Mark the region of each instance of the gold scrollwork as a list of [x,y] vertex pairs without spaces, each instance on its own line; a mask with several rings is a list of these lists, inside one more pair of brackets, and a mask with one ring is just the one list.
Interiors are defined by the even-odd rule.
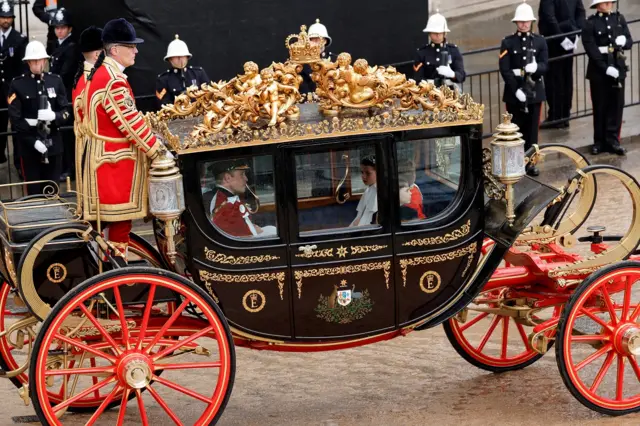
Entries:
[[439,245],[455,241],[469,234],[471,227],[471,221],[470,219],[459,228],[451,232],[444,235],[426,238],[416,239],[403,243],[403,246],[409,246],[414,247],[435,245]]
[[247,283],[262,282],[277,281],[281,300],[284,300],[284,292],[285,272],[250,274],[240,274],[236,275],[232,274],[226,274],[214,273],[203,270],[199,270],[199,275],[201,280],[205,281],[208,291],[213,295],[210,286],[210,282],[241,283]]
[[17,276],[15,268],[13,261],[13,256],[11,252],[5,247],[3,247],[4,256],[6,268],[14,285],[18,284]]
[[465,278],[467,273],[472,265],[475,254],[476,253],[473,253],[468,256],[467,264],[462,274],[462,278]]
[[316,258],[333,257],[334,253],[333,252],[334,248],[327,248],[329,249],[325,249],[317,251],[310,251],[299,254],[294,255],[299,258],[305,258],[309,259],[312,258]]
[[468,246],[454,251],[443,254],[433,255],[408,259],[400,259],[400,263],[403,282],[403,287],[406,287],[407,270],[409,266],[416,266],[443,262],[461,257],[470,254],[474,254],[477,250],[477,243],[475,242]]
[[205,246],[205,258],[209,261],[215,263],[237,265],[241,265],[254,264],[268,262],[281,259],[280,257],[275,255],[243,256],[226,255],[207,248]]
[[387,248],[389,246],[385,245],[368,245],[364,246],[352,246],[350,247],[351,251],[351,255],[357,255],[361,254],[374,252],[382,250]]
[[302,295],[303,278],[349,274],[363,272],[382,270],[384,273],[387,290],[389,289],[389,285],[391,262],[389,261],[384,262],[376,262],[357,265],[349,265],[336,267],[299,270],[294,271],[294,275],[297,287],[299,300]]

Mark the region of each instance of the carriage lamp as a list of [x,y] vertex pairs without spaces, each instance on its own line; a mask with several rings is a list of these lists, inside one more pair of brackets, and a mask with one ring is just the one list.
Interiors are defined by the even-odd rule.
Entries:
[[503,122],[497,126],[494,138],[491,142],[492,166],[492,175],[501,183],[505,185],[504,198],[506,202],[506,217],[509,224],[512,225],[515,219],[514,190],[514,185],[524,177],[525,173],[525,166],[524,141],[517,125],[511,122],[512,116],[511,114],[506,113],[502,115]]
[[151,214],[158,219],[163,221],[165,229],[165,236],[167,243],[166,254],[171,263],[175,265],[176,252],[174,239],[176,227],[176,223],[185,209],[185,201],[184,197],[182,176],[174,160],[161,153],[153,160],[149,174],[149,209]]

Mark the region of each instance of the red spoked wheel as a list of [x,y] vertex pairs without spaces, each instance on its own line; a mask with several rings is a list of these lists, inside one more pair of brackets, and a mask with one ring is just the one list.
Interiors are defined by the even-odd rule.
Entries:
[[[130,267],[105,273],[84,282],[59,301],[43,324],[34,345],[30,368],[32,399],[40,421],[48,425],[60,425],[65,417],[59,418],[69,406],[89,395],[100,395],[101,403],[83,422],[94,425],[98,420],[121,425],[125,419],[147,425],[152,420],[167,416],[176,424],[208,425],[215,423],[222,413],[231,393],[235,371],[235,355],[232,338],[224,316],[211,297],[193,283],[176,274],[149,268]],[[78,356],[91,353],[97,363],[84,367],[62,368],[56,361],[65,356]],[[47,382],[62,386],[64,393],[61,401],[53,399],[47,389]],[[190,304],[199,310],[200,318],[188,315],[185,310]],[[174,295],[172,300],[157,301],[155,295],[168,292]],[[127,303],[127,295],[146,295],[131,305]],[[120,404],[119,410],[107,411],[114,403]],[[84,333],[78,333],[78,323],[84,324]],[[75,414],[73,422],[77,422],[80,416]]]
[[[517,302],[509,298],[509,291],[506,287],[480,293],[462,313],[448,320],[443,326],[448,339],[458,354],[471,364],[479,368],[496,373],[516,370],[524,368],[534,363],[544,355],[532,349],[529,343],[528,336],[534,328],[533,324],[508,316],[486,311],[499,308],[503,304],[514,310],[527,308],[517,306]],[[539,322],[553,314],[555,307],[533,314],[533,319]]]
[[28,382],[27,374],[28,364],[28,350],[33,339],[29,337],[29,333],[35,334],[35,328],[37,321],[31,324],[25,323],[23,327],[16,323],[30,316],[26,307],[12,306],[12,288],[7,282],[3,281],[0,287],[0,336],[0,366],[5,372],[12,372],[10,380],[18,389]]
[[640,367],[637,359],[640,354],[640,262],[627,261],[612,265],[597,272],[580,284],[564,310],[560,323],[556,353],[557,363],[565,385],[582,404],[591,409],[609,415],[621,415],[640,411]]

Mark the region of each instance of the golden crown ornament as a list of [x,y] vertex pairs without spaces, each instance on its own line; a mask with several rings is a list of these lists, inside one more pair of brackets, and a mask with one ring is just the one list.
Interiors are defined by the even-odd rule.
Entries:
[[302,25],[301,30],[299,34],[292,34],[287,37],[285,41],[285,45],[288,49],[290,54],[290,62],[294,63],[303,64],[314,63],[320,61],[322,56],[322,52],[326,43],[325,38],[319,38],[318,41],[311,41],[308,34],[306,25]]

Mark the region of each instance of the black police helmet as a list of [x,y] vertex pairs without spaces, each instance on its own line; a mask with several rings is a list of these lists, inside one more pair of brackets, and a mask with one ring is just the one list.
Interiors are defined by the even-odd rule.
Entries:
[[55,27],[64,26],[72,26],[69,12],[64,8],[59,8],[53,15],[53,17],[51,21],[51,25]]
[[103,43],[138,44],[142,44],[144,40],[136,36],[136,31],[132,24],[123,18],[119,18],[108,22],[105,26],[102,33],[102,39]]
[[80,48],[82,53],[91,52],[96,51],[102,49],[103,45],[102,38],[102,34],[103,30],[95,26],[90,26],[81,33],[79,41]]
[[13,2],[7,1],[8,0],[3,0],[0,4],[0,17],[11,17],[15,18]]

